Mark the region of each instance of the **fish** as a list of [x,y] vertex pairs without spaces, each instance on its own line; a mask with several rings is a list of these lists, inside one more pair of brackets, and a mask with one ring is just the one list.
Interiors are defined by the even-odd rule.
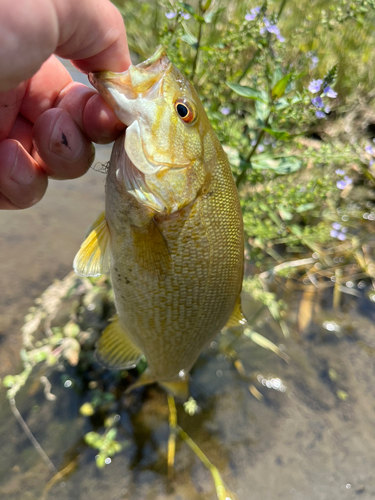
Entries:
[[151,57],[137,65],[131,65],[123,74],[106,71],[89,74],[89,80],[127,128],[114,144],[107,172],[105,211],[95,221],[74,260],[73,268],[79,276],[96,276],[109,271],[114,294],[117,313],[102,334],[96,346],[96,355],[99,362],[110,370],[134,368],[144,355],[147,361],[147,369],[132,387],[157,382],[175,396],[186,399],[188,394],[189,372],[201,352],[225,326],[244,324],[240,301],[244,262],[243,223],[239,199],[229,163],[195,89],[169,59],[163,47],[159,46]]

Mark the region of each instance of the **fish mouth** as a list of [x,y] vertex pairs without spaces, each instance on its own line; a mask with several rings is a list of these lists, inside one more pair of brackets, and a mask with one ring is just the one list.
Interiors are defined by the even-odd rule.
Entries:
[[137,117],[135,102],[138,96],[147,99],[153,99],[159,96],[162,91],[162,85],[165,74],[173,70],[173,66],[168,57],[165,50],[162,46],[158,46],[154,54],[149,58],[136,66],[132,65],[125,71],[121,73],[116,73],[108,71],[93,73],[89,73],[88,78],[90,82],[103,97],[112,108],[117,116],[124,124],[129,126]]

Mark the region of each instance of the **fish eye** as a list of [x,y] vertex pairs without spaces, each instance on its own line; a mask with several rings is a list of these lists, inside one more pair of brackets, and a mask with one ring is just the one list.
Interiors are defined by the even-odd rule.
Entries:
[[186,123],[192,123],[196,116],[195,110],[191,104],[185,99],[178,99],[175,103],[175,108],[177,113],[182,120]]

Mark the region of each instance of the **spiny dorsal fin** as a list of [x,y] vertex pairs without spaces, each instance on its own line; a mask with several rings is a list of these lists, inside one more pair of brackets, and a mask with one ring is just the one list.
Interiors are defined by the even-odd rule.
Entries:
[[140,228],[132,225],[133,244],[136,251],[136,256],[138,264],[145,270],[157,276],[162,280],[168,272],[171,265],[171,258],[167,244],[156,222],[152,219],[148,225]]
[[110,258],[109,231],[107,222],[105,218],[105,212],[103,212],[96,220],[90,229],[88,236],[82,244],[81,247],[74,260],[73,266],[76,273],[81,276],[92,276],[96,277],[109,271],[110,263]]
[[245,325],[247,321],[245,317],[243,315],[241,309],[241,301],[240,294],[237,299],[232,313],[226,325],[224,326],[227,328],[236,327]]
[[142,355],[142,353],[136,345],[131,341],[125,328],[121,325],[117,313],[103,332],[96,346],[96,355],[99,362],[108,369],[129,369],[135,367]]

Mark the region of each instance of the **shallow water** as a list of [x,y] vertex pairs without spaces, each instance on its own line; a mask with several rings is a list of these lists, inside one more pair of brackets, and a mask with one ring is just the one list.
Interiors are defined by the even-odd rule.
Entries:
[[[301,293],[279,285],[279,293],[289,305],[287,321],[291,338],[285,339],[279,327],[265,312],[254,328],[278,345],[283,344],[292,361],[288,363],[244,338],[234,339],[233,346],[243,363],[247,377],[241,377],[231,362],[220,353],[215,343],[202,354],[192,372],[191,393],[202,410],[192,418],[179,407],[179,422],[217,467],[229,488],[235,492],[240,500],[303,500],[370,499],[375,497],[375,329],[374,325],[375,305],[359,290],[360,297],[343,295],[340,311],[333,313],[330,293],[317,297],[313,321],[301,332],[297,327]],[[168,411],[165,394],[155,386],[138,391],[122,398],[118,441],[127,445],[104,470],[99,471],[95,464],[95,451],[83,445],[83,435],[96,424],[79,415],[79,408],[84,401],[74,387],[64,388],[58,372],[52,379],[52,392],[58,396],[56,401],[46,401],[42,391],[29,384],[17,397],[18,407],[31,430],[57,468],[62,469],[76,459],[72,472],[51,488],[47,498],[61,500],[212,500],[216,498],[210,474],[186,445],[178,441],[174,482],[167,481],[166,446],[168,436]],[[83,179],[63,182],[51,181],[47,196],[35,208],[20,212],[4,212],[0,214],[2,309],[0,320],[0,376],[19,371],[20,328],[24,316],[36,297],[56,278],[61,278],[70,271],[72,261],[87,228],[104,206],[104,176],[91,170]],[[5,398],[5,390],[0,391],[0,499],[5,500],[40,500],[45,484],[53,477],[14,419]],[[106,162],[110,147],[99,147],[97,161]],[[264,395],[260,402],[248,391],[251,383]],[[244,310],[249,317],[253,314],[254,304],[245,299]]]

